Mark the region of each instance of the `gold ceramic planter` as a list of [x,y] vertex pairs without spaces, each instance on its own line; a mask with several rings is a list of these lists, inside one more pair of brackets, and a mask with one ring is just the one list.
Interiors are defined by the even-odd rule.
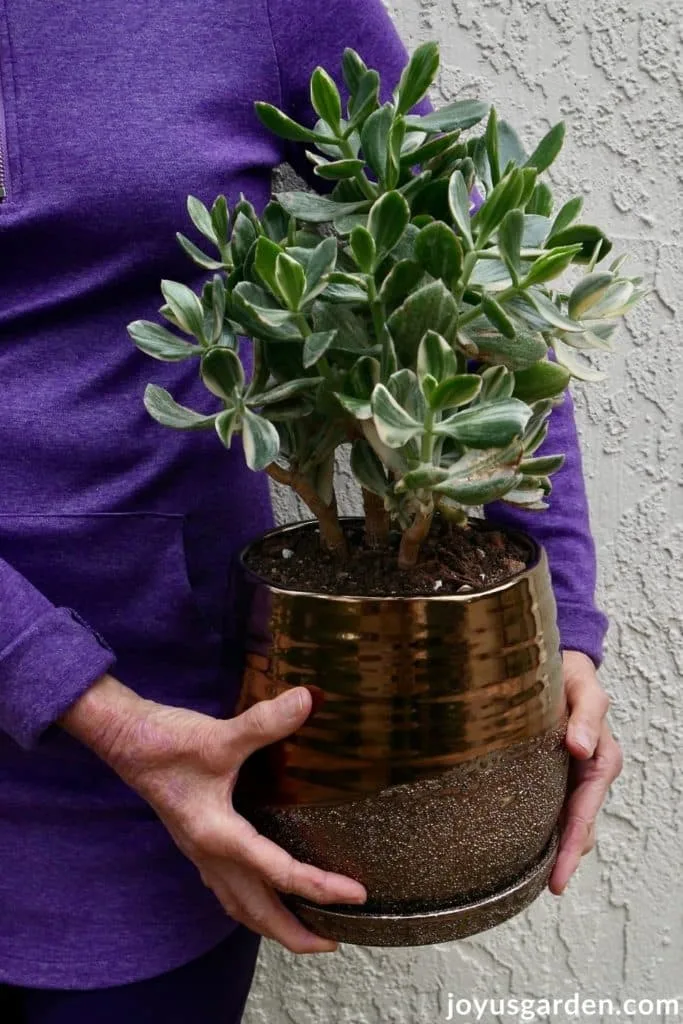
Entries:
[[[545,552],[531,540],[526,541],[531,553],[528,568],[505,583],[480,592],[421,598],[341,597],[284,590],[255,575],[245,564],[249,549],[242,553],[240,572],[247,653],[239,711],[295,685],[306,685],[314,695],[314,711],[298,733],[253,755],[241,770],[236,799],[240,809],[260,830],[299,859],[358,879],[370,894],[366,905],[322,907],[287,897],[294,911],[316,932],[342,941],[371,945],[415,945],[463,937],[501,922],[529,904],[545,886],[556,851],[556,826],[565,795],[568,759],[564,743],[566,716],[555,605]],[[314,523],[280,528],[284,547],[289,531],[317,528]]]

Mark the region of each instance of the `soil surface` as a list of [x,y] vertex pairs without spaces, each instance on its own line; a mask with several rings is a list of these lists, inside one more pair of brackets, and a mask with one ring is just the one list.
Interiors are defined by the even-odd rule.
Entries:
[[509,579],[525,569],[531,557],[531,547],[483,522],[471,521],[467,527],[455,526],[440,518],[435,518],[428,538],[422,546],[418,565],[410,571],[399,569],[397,561],[400,533],[392,531],[388,547],[378,550],[366,546],[362,527],[343,523],[348,542],[348,556],[344,559],[327,554],[321,548],[318,530],[309,526],[285,534],[266,537],[252,548],[245,562],[250,569],[276,586],[286,589],[344,596],[440,596],[480,591]]

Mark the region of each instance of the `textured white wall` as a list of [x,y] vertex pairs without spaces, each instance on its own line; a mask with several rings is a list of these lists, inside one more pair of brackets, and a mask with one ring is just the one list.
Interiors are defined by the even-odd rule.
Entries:
[[[582,995],[615,999],[679,996],[682,1016],[620,1016],[623,1022],[683,1020],[683,758],[680,750],[683,733],[683,506],[681,460],[683,361],[681,292],[683,167],[683,0],[395,0],[390,9],[407,44],[439,39],[444,67],[434,98],[439,102],[458,96],[489,98],[529,142],[562,117],[569,123],[568,142],[553,177],[558,191],[580,190],[587,195],[586,212],[610,230],[619,250],[628,249],[653,287],[653,295],[631,316],[610,363],[610,380],[587,391],[575,388],[601,573],[600,598],[612,621],[602,679],[613,698],[612,722],[626,750],[626,766],[603,814],[597,847],[561,901],[546,895],[521,917],[475,939],[441,946],[394,951],[345,946],[334,956],[297,957],[265,942],[245,1020],[250,1024],[429,1024],[446,1019],[448,991],[464,997],[540,997]],[[298,512],[278,495],[280,517],[292,519]],[[354,508],[354,498],[344,485],[344,508]],[[486,1021],[511,1019],[487,1014]]]

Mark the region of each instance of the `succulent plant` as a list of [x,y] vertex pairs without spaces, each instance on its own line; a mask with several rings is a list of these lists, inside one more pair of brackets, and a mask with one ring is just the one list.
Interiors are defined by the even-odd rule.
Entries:
[[[209,255],[179,233],[181,247],[210,274],[199,295],[182,283],[164,281],[162,315],[176,331],[145,320],[129,324],[129,333],[140,350],[160,360],[197,359],[202,381],[218,401],[212,415],[183,408],[163,389],[151,383],[144,394],[147,411],[161,424],[183,430],[214,429],[226,448],[240,435],[248,465],[295,489],[319,521],[323,546],[342,555],[346,541],[337,517],[333,481],[336,449],[351,444],[351,469],[363,492],[368,543],[386,544],[392,523],[402,532],[398,561],[404,569],[415,565],[435,512],[464,524],[468,509],[500,499],[530,509],[543,509],[563,453],[534,457],[547,434],[548,418],[573,377],[590,382],[602,377],[584,357],[592,350],[610,350],[619,320],[643,295],[639,279],[622,276],[622,258],[599,270],[612,246],[599,227],[578,222],[583,198],[572,197],[555,213],[551,189],[541,177],[561,151],[565,126],[552,127],[529,156],[514,130],[483,102],[461,99],[423,116],[410,113],[433,83],[439,67],[438,45],[429,42],[415,50],[388,102],[380,104],[380,77],[354,50],[345,50],[342,70],[348,102],[324,68],[315,68],[310,81],[311,101],[319,119],[313,127],[299,124],[268,103],[255,104],[262,124],[283,138],[303,145],[325,192],[282,191],[259,213],[243,195],[232,207],[221,194],[210,208],[191,196],[188,216],[215,252]],[[254,370],[248,380],[237,348],[240,335],[251,340]],[[488,115],[483,133],[471,131]]]

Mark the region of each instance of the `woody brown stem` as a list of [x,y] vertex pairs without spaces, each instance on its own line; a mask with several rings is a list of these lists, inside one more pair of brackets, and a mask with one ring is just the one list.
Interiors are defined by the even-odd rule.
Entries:
[[324,548],[331,553],[340,556],[345,556],[347,549],[346,540],[337,516],[335,497],[329,505],[325,503],[310,482],[301,474],[291,470],[287,470],[275,463],[271,463],[266,469],[267,474],[275,481],[289,487],[296,492],[318,521],[320,529],[321,541]]
[[414,568],[418,560],[421,545],[428,535],[433,516],[433,512],[425,513],[420,511],[416,516],[412,524],[403,533],[399,549],[398,563],[399,568],[408,570]]
[[373,492],[365,488],[362,488],[365,522],[365,536],[368,546],[372,548],[383,548],[388,546],[390,527],[390,516],[384,506],[383,499]]

